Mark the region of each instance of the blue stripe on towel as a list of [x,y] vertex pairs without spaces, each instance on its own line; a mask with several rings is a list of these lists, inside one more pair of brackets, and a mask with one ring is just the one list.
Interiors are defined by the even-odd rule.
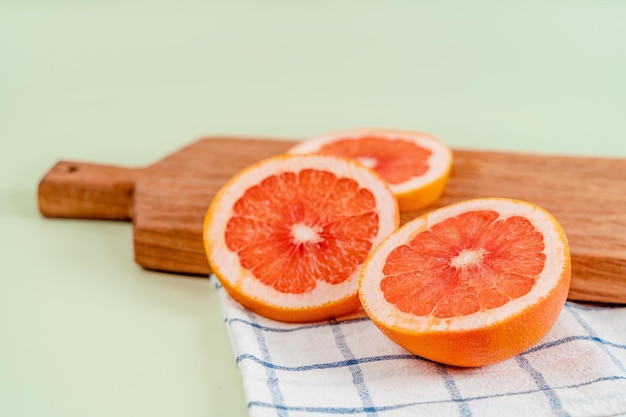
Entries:
[[444,382],[444,386],[450,395],[451,399],[457,404],[461,417],[471,417],[472,415],[469,405],[463,398],[457,385],[452,375],[448,371],[446,366],[439,364],[435,364],[437,374],[441,376]]
[[363,405],[367,416],[374,417],[377,415],[369,390],[364,380],[361,368],[353,353],[347,343],[345,336],[341,327],[336,321],[330,321],[332,332],[337,346],[345,358],[352,375],[352,381],[356,388]]
[[[331,322],[327,321],[312,323],[313,324],[296,325],[292,325],[289,327],[275,327],[263,325],[257,322],[253,322],[239,318],[231,318],[225,321],[229,325],[236,323],[240,323],[249,325],[252,327],[257,327],[265,331],[271,332],[284,333],[299,332],[299,331],[317,328],[327,327]],[[348,324],[361,323],[371,320],[367,317],[357,317],[359,318],[348,319],[336,322],[343,325]]]
[[[284,404],[284,400],[278,381],[276,373],[273,367],[269,367],[265,367],[267,378],[267,385],[270,391],[272,399],[277,408],[278,414],[279,417],[287,417],[286,410],[281,408]],[[262,354],[264,362],[271,363],[272,361],[271,356],[262,331],[259,327],[253,327],[257,342]],[[254,313],[248,312],[251,322],[256,320]],[[250,409],[250,404],[247,405]]]
[[[597,334],[585,320],[576,312],[570,309],[569,312],[588,333],[592,338],[597,339]],[[618,368],[622,371],[623,375],[626,375],[626,369],[621,361],[614,355],[608,350],[604,343],[600,343],[599,346],[601,350],[605,353]],[[617,347],[625,348],[623,346],[619,345]]]
[[567,417],[570,415],[563,410],[561,401],[558,395],[552,387],[548,384],[540,371],[533,367],[524,355],[520,355],[515,358],[520,367],[528,372],[537,386],[545,395],[548,399],[551,410],[561,417]]
[[[580,340],[588,340],[603,345],[620,349],[626,349],[626,345],[611,342],[598,337],[595,335],[583,336],[570,336],[541,344],[536,345],[523,353],[529,353],[554,347],[562,344]],[[315,324],[290,327],[287,328],[266,326],[258,323],[238,318],[227,319],[227,324],[240,323],[269,332],[284,333],[297,332],[313,328],[319,328],[328,326],[328,322],[315,323]],[[339,322],[342,324],[358,323],[369,320],[367,317],[362,318],[352,319]],[[591,328],[583,322],[580,324],[589,332]],[[577,316],[574,312],[570,312],[576,317]],[[600,308],[595,308],[599,310]]]
[[413,360],[424,361],[426,360],[413,354],[397,355],[386,355],[348,359],[341,361],[313,363],[308,365],[292,366],[285,366],[279,365],[266,361],[251,354],[241,354],[236,358],[236,362],[238,363],[244,360],[250,360],[259,364],[265,367],[270,367],[278,370],[291,371],[305,371],[317,369],[324,369],[346,367],[353,365],[358,365],[367,363],[388,361],[407,360]]
[[523,353],[529,353],[547,349],[563,344],[581,340],[585,340],[594,342],[595,344],[623,349],[626,349],[626,345],[613,343],[600,338],[595,336],[571,336],[544,343],[533,347]]

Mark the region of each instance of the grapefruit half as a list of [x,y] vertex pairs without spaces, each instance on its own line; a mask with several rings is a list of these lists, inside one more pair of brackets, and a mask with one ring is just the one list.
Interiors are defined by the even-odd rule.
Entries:
[[397,203],[387,184],[373,171],[350,159],[326,155],[291,155],[285,154],[253,164],[236,175],[222,187],[213,200],[205,217],[203,237],[206,254],[213,272],[232,298],[251,310],[272,319],[288,322],[311,322],[340,316],[351,312],[360,306],[357,290],[360,271],[363,263],[373,248],[399,226],[399,215]]
[[567,238],[559,223],[549,212],[528,202],[498,198],[469,200],[438,209],[410,221],[394,232],[370,254],[363,269],[359,284],[360,298],[365,311],[385,335],[411,352],[428,359],[446,364],[469,367],[487,365],[515,356],[539,342],[555,323],[565,303],[570,285],[571,263]]

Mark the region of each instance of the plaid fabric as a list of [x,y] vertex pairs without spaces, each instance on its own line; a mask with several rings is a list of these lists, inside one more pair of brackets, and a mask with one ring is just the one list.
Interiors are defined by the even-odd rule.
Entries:
[[465,369],[437,364],[409,353],[389,340],[362,314],[319,323],[302,325],[286,324],[266,319],[249,311],[231,299],[214,279],[219,292],[226,325],[242,379],[250,416],[300,416],[305,417],[337,415],[379,417],[415,415],[424,416],[613,416],[626,415],[626,308],[592,307],[568,302],[556,325],[540,343],[517,357],[491,366]]

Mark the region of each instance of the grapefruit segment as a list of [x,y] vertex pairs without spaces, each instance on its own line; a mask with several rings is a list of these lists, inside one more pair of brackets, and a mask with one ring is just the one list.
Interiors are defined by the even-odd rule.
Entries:
[[451,150],[443,142],[431,135],[420,132],[384,129],[356,129],[330,133],[304,141],[290,149],[288,153],[311,153],[337,155],[353,159],[374,170],[387,181],[398,201],[400,211],[414,211],[425,207],[435,202],[443,192],[451,170],[452,156]]
[[367,256],[380,241],[399,226],[399,216],[397,203],[387,184],[375,172],[349,159],[326,155],[282,155],[262,161],[243,170],[223,186],[212,201],[205,218],[203,236],[206,254],[213,272],[229,294],[243,305],[260,314],[277,320],[293,322],[316,321],[346,314],[359,307],[357,289],[360,270]]
[[566,300],[570,282],[571,264],[567,239],[556,219],[543,209],[523,201],[494,198],[468,200],[436,210],[410,221],[393,233],[368,256],[359,281],[359,293],[363,307],[374,323],[390,338],[413,353],[435,361],[458,366],[479,366],[497,362],[517,355],[537,343],[555,323]]

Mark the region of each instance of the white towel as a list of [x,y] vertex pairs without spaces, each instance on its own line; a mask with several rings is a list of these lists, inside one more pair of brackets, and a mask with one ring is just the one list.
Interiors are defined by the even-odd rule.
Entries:
[[516,357],[493,365],[477,368],[459,368],[438,364],[411,354],[388,339],[363,314],[312,324],[287,324],[267,319],[249,311],[233,300],[213,277],[216,289],[219,293],[226,326],[241,375],[250,417],[273,416],[307,417],[322,416],[471,416],[626,416],[626,308],[591,306],[568,302],[553,329],[535,346]]

